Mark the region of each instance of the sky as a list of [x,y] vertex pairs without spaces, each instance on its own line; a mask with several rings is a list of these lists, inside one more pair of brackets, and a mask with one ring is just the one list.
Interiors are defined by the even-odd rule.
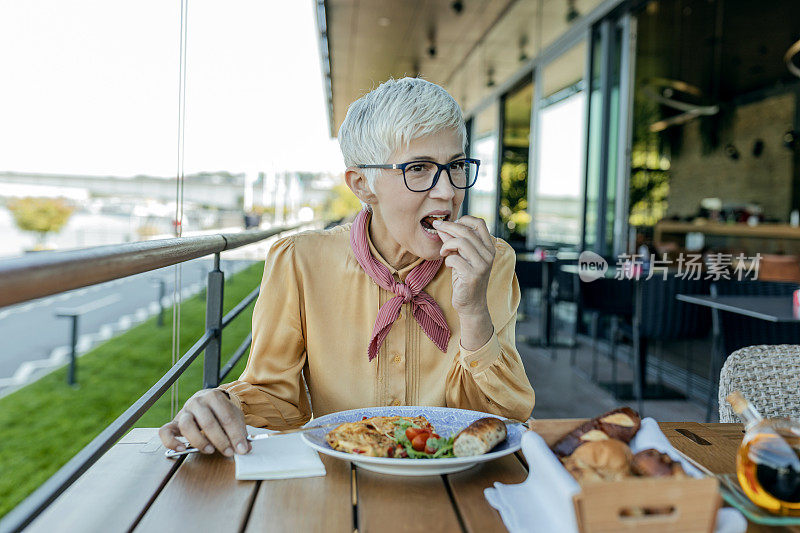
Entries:
[[[177,171],[180,0],[0,0],[0,171],[129,176],[140,174],[174,177]],[[184,173],[225,170],[236,173],[278,170],[341,171],[344,167],[337,143],[330,138],[321,71],[313,0],[188,0],[185,160]]]

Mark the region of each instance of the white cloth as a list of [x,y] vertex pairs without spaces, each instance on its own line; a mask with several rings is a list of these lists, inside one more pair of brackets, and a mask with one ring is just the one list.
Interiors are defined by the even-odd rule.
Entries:
[[[523,483],[515,485],[495,483],[493,488],[485,488],[485,497],[493,508],[497,509],[510,533],[533,532],[547,533],[557,531],[565,533],[578,533],[572,497],[580,491],[580,486],[564,468],[542,438],[534,432],[525,432],[522,441],[522,451],[529,465],[529,476]],[[630,444],[633,453],[650,448],[654,448],[680,462],[688,475],[700,477],[701,473],[678,454],[652,418],[644,418],[640,429]],[[737,509],[725,508],[718,512],[715,533],[745,533],[748,522]]]
[[[235,455],[235,477],[239,480],[259,480],[282,479],[321,476],[326,475],[326,470],[316,451],[306,445],[302,438],[301,434],[291,434],[278,436],[252,442],[252,449],[250,453],[243,455]],[[274,433],[269,430],[247,426],[248,433],[252,435],[263,433]]]

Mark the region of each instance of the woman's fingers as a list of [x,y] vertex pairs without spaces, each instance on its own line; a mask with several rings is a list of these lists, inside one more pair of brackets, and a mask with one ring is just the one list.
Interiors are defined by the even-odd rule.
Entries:
[[192,413],[201,431],[214,447],[226,456],[232,456],[234,452],[233,446],[225,432],[211,409],[204,403],[199,402],[194,408]]
[[460,237],[457,237],[449,240],[442,245],[440,254],[444,255],[448,255],[446,252],[452,251],[458,253],[462,257],[473,267],[480,268],[487,260],[479,251],[472,242]]
[[185,450],[185,445],[176,438],[181,435],[180,431],[176,422],[173,421],[162,426],[159,430],[159,436],[164,446],[169,449],[181,452]]
[[488,229],[484,220],[479,218],[468,215],[466,215],[458,219],[457,223],[462,224],[471,228],[475,231],[486,248],[494,251],[495,247],[495,242]]
[[247,438],[246,427],[240,410],[233,406],[230,401],[224,398],[222,394],[214,394],[209,397],[207,404],[220,424],[223,430],[236,453],[245,454],[250,451],[251,446]]
[[193,414],[185,410],[178,414],[176,418],[179,429],[182,435],[188,440],[191,445],[199,450],[203,453],[209,454],[214,452],[214,446],[203,434],[198,425]]
[[445,265],[456,270],[466,270],[470,269],[469,263],[459,255],[450,255],[445,258]]
[[485,261],[492,262],[494,257],[494,248],[488,248],[477,231],[471,227],[460,223],[442,222],[437,221],[434,225],[437,230],[455,237],[463,239],[469,242],[473,247]]

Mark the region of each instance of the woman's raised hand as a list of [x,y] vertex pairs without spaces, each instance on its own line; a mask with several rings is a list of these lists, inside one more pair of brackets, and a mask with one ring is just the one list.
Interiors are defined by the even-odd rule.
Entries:
[[184,451],[186,446],[175,437],[184,436],[191,445],[203,453],[210,454],[217,450],[227,456],[231,456],[235,453],[242,454],[248,453],[252,448],[247,438],[244,416],[240,408],[233,403],[225,393],[217,389],[206,389],[197,392],[189,399],[173,420],[159,429],[159,436],[165,447],[178,451]]
[[487,296],[488,283],[495,255],[495,244],[483,219],[467,215],[454,222],[434,221],[433,226],[438,231],[443,243],[440,254],[445,257],[445,265],[452,269],[453,285],[452,305],[460,316],[476,316],[486,313],[488,309]]

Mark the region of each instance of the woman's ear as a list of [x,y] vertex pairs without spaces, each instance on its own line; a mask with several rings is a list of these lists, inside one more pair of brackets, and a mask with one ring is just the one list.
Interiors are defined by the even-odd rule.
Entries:
[[370,188],[368,181],[362,170],[354,167],[348,167],[345,173],[345,179],[348,186],[360,201],[370,205],[376,202],[377,198]]

